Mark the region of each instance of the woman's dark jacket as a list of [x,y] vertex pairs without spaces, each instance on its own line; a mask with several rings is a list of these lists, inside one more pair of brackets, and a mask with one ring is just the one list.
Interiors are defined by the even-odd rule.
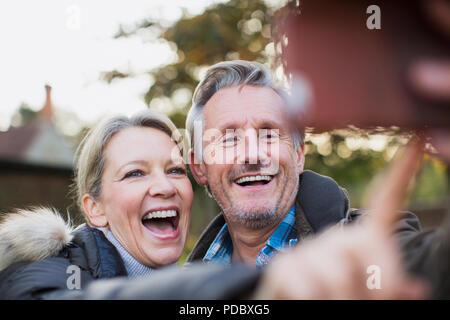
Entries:
[[[199,264],[187,269],[182,269],[175,266],[155,271],[151,276],[142,278],[126,279],[127,273],[121,258],[115,247],[107,240],[102,231],[90,227],[84,224],[74,231],[72,240],[55,256],[49,257],[39,261],[31,262],[22,261],[13,263],[0,272],[0,299],[216,299],[239,298],[245,296],[255,285],[259,276],[259,272],[242,266],[235,267],[233,272],[228,268],[209,266]],[[73,280],[74,272],[71,266],[79,267],[80,280],[80,289],[74,288],[75,283]]]

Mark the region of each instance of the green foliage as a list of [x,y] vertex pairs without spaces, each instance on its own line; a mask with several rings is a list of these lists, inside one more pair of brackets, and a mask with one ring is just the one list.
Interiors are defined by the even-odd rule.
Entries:
[[[332,132],[319,135],[312,135],[307,138],[305,144],[306,153],[305,168],[333,178],[337,183],[348,191],[352,207],[363,207],[368,185],[376,175],[381,173],[389,164],[398,148],[404,144],[408,138],[400,135],[369,135],[363,132],[342,131]],[[444,202],[449,190],[449,180],[446,166],[435,158],[425,155],[423,165],[410,198],[409,206],[434,206]],[[377,137],[381,139],[381,143],[376,144]]]
[[17,126],[21,126],[26,124],[37,117],[38,113],[38,112],[34,111],[29,105],[23,102],[22,102],[19,107],[15,114],[13,116],[12,121],[13,125]]
[[[154,79],[154,83],[145,94],[145,102],[151,106],[151,101],[156,98],[172,98],[179,89],[187,89],[191,98],[199,79],[202,68],[224,60],[242,59],[267,62],[267,55],[264,49],[271,40],[271,18],[274,12],[261,0],[232,0],[228,2],[217,4],[205,10],[203,14],[192,17],[185,15],[171,27],[165,27],[158,21],[151,21],[147,20],[138,24],[132,29],[126,32],[122,26],[115,37],[127,37],[134,34],[144,34],[143,30],[151,31],[159,36],[152,41],[162,41],[170,44],[177,54],[179,60],[174,63],[155,70],[148,70]],[[190,99],[185,104],[181,106],[170,115],[183,128],[187,111],[190,106]],[[104,74],[103,78],[109,82],[116,78],[122,78],[128,76],[115,70]]]

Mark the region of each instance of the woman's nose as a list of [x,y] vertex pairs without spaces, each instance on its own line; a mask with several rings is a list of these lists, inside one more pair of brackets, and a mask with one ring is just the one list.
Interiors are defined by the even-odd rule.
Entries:
[[158,197],[169,198],[175,195],[176,193],[176,189],[175,187],[168,177],[164,174],[159,174],[151,176],[150,178],[151,180],[150,185],[148,191],[151,197]]

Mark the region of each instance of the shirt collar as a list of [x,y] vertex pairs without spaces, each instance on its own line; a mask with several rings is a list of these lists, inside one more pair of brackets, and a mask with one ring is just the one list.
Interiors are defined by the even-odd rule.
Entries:
[[227,264],[225,265],[231,264],[231,258],[233,250],[233,246],[231,238],[228,229],[227,223],[225,223],[210,246],[208,250],[203,259],[204,262],[213,262],[223,264]]
[[[258,255],[256,262],[256,266],[261,266],[267,263],[268,260],[272,257],[275,252],[284,250],[292,246],[297,243],[297,229],[295,223],[295,203],[277,228],[272,234],[266,242],[265,245]],[[210,246],[203,259],[204,262],[213,262],[227,265],[231,264],[231,259],[233,250],[233,246],[227,224],[225,223]]]
[[295,223],[296,220],[295,215],[295,203],[288,213],[277,228],[272,234],[266,242],[266,246],[269,246],[277,251],[282,251],[288,248],[297,243],[297,229]]

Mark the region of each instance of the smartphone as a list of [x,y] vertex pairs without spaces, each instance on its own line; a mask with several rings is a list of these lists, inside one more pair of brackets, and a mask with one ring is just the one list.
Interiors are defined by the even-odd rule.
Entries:
[[[287,45],[283,57],[286,62],[287,70],[294,78],[292,90],[295,98],[295,90],[300,92],[305,89],[295,87],[296,78],[308,84],[312,97],[305,114],[300,113],[296,116],[303,125],[316,128],[320,131],[354,125],[361,128],[395,126],[415,129],[443,127],[450,128],[450,101],[440,101],[422,97],[411,85],[410,72],[415,63],[428,59],[450,61],[450,35],[433,22],[434,16],[427,11],[426,3],[433,0],[347,0],[343,1],[329,0],[300,0],[300,14],[287,18],[282,29],[287,37]],[[304,106],[299,102],[299,110],[305,110]]]

